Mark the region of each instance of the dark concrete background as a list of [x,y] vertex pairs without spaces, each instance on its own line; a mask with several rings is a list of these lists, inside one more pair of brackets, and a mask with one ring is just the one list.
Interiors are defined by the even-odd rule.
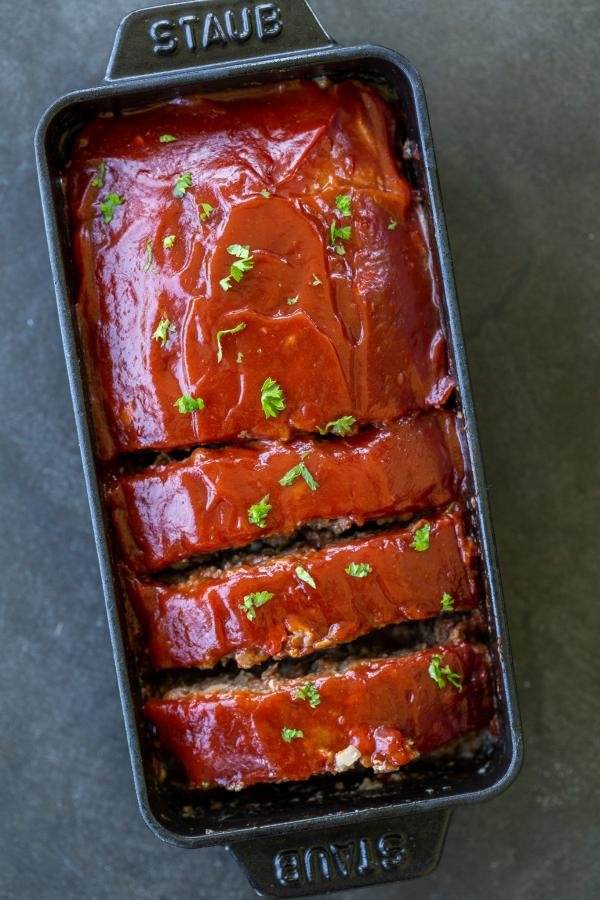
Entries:
[[[598,522],[599,481],[598,350],[600,339],[600,84],[597,71],[600,6],[597,0],[419,0],[313,0],[316,11],[340,41],[371,40],[402,50],[422,71],[429,98],[504,577],[527,746],[526,765],[515,787],[491,804],[455,813],[441,867],[426,880],[362,892],[363,897],[456,900],[593,897],[600,889],[598,834],[599,585]],[[223,849],[189,852],[162,845],[146,830],[136,809],[54,303],[32,152],[33,129],[44,108],[60,93],[95,83],[103,72],[115,28],[133,0],[21,0],[17,5],[2,0],[2,200],[1,450],[2,556],[2,648],[0,897],[51,900],[184,900],[252,897],[243,874]]]

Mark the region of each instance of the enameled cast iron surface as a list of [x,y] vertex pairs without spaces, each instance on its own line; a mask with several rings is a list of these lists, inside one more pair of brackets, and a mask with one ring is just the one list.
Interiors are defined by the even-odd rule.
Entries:
[[[516,777],[521,761],[521,739],[498,572],[454,285],[424,96],[420,79],[408,62],[393,51],[371,46],[339,47],[325,33],[303,0],[286,0],[277,4],[248,4],[252,33],[246,43],[228,39],[225,46],[201,46],[208,16],[214,15],[227,26],[227,11],[239,16],[240,4],[196,2],[141,11],[127,18],[120,27],[107,74],[108,84],[62,97],[42,118],[36,138],[39,175],[63,341],[74,406],[137,795],[144,820],[159,837],[182,846],[194,847],[217,843],[231,844],[258,889],[289,897],[422,875],[434,866],[440,854],[450,806],[485,799],[504,789]],[[233,797],[219,797],[219,807],[208,798],[158,785],[154,769],[151,740],[140,713],[139,685],[117,599],[109,535],[100,498],[98,472],[91,437],[89,411],[82,378],[77,334],[72,313],[75,295],[67,218],[60,178],[75,134],[86,120],[101,111],[116,111],[165,100],[181,94],[315,75],[362,78],[380,85],[397,107],[399,136],[419,148],[410,166],[415,187],[423,193],[444,299],[444,317],[464,421],[476,527],[483,564],[487,610],[501,728],[498,743],[489,758],[430,771],[425,767],[410,780],[391,781],[374,791],[356,792],[352,778],[254,789]]]

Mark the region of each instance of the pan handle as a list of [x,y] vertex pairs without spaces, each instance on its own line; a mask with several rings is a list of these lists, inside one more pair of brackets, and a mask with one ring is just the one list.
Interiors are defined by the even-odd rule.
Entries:
[[254,0],[193,0],[187,3],[178,3],[137,10],[123,19],[118,29],[105,77],[107,81],[153,74],[162,74],[205,65],[245,62],[267,55],[331,46],[335,43],[322,26],[306,0],[276,0],[272,2],[258,2]]
[[386,819],[382,817],[346,826],[333,826],[317,831],[300,830],[285,837],[274,835],[234,844],[230,848],[247,875],[253,887],[262,895],[281,898],[303,897],[419,877],[432,871],[439,862],[450,815],[447,809]]

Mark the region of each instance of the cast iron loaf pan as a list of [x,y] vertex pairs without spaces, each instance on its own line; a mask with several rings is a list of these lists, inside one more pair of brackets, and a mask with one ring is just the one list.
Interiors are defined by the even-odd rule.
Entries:
[[[423,87],[412,65],[394,51],[371,45],[340,47],[326,33],[304,0],[281,0],[277,3],[196,2],[137,10],[119,26],[104,85],[63,96],[42,117],[35,140],[43,206],[62,334],[138,802],[144,820],[157,836],[178,846],[194,848],[218,844],[229,845],[259,892],[278,897],[295,897],[416,877],[431,871],[438,862],[452,807],[491,798],[509,785],[520,769],[522,745],[501,589],[444,219]],[[358,788],[362,776],[326,777],[305,783],[254,787],[238,794],[190,792],[158,777],[153,737],[141,713],[141,688],[123,616],[107,521],[101,500],[99,464],[95,456],[89,405],[85,390],[74,310],[76,288],[66,205],[60,178],[76,134],[89,119],[101,112],[117,112],[191,93],[323,74],[335,79],[355,77],[383,86],[398,112],[399,144],[414,148],[407,166],[415,188],[423,197],[443,301],[443,312],[452,368],[458,385],[458,407],[464,419],[473,520],[480,548],[499,726],[492,749],[483,755],[459,756],[440,765],[424,762],[409,774],[372,782],[370,791]]]

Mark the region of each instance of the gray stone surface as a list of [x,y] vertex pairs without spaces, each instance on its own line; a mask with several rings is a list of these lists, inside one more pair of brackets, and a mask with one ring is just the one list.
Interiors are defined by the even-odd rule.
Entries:
[[[590,898],[600,891],[598,832],[599,754],[590,729],[598,724],[599,445],[598,378],[600,254],[600,83],[597,77],[598,0],[456,0],[452,3],[399,0],[314,0],[314,7],[340,41],[370,40],[400,49],[421,69],[428,91],[502,563],[527,746],[526,766],[514,788],[491,804],[455,813],[441,867],[429,878],[397,887],[369,889],[364,897],[443,900]],[[1,351],[2,645],[0,897],[51,900],[185,900],[252,897],[244,877],[224,849],[188,852],[160,844],[142,825],[134,798],[50,278],[32,151],[32,133],[42,111],[58,94],[95,83],[103,71],[115,27],[132,0],[22,0],[17,4],[2,3],[2,304]]]

